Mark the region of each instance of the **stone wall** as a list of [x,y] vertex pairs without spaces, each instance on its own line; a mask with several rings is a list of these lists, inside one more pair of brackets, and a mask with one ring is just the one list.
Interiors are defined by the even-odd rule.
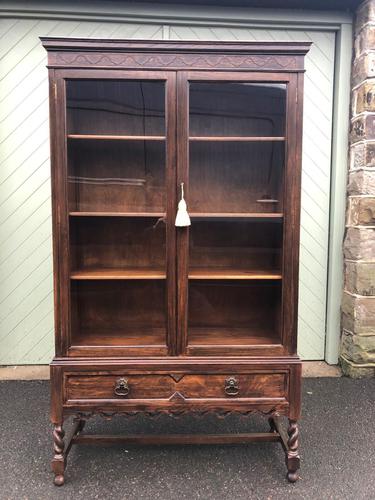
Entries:
[[344,244],[345,275],[342,305],[342,335],[340,360],[344,374],[354,377],[375,376],[375,0],[369,0],[362,3],[357,11],[354,35],[354,54],[352,80],[352,97],[350,147],[350,160],[348,185],[347,226]]

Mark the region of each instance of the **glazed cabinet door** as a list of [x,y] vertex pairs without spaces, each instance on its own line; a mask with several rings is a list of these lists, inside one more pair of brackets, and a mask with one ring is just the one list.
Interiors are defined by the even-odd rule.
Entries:
[[186,200],[191,220],[191,228],[177,228],[178,282],[178,320],[179,352],[191,355],[280,355],[293,351],[292,338],[295,326],[285,312],[288,303],[292,305],[290,289],[284,283],[284,276],[294,267],[293,252],[285,250],[286,238],[291,245],[296,232],[288,235],[286,227],[292,223],[292,204],[295,197],[294,184],[288,182],[289,172],[298,177],[297,171],[293,173],[295,146],[296,79],[289,74],[269,74],[213,72],[186,72],[178,75],[177,89],[179,106],[178,137],[179,142],[177,188],[184,182]]
[[60,230],[55,233],[66,235],[59,243],[59,253],[66,251],[69,255],[67,267],[59,262],[60,297],[67,311],[59,316],[67,320],[60,328],[67,330],[61,337],[58,351],[74,356],[102,356],[163,355],[175,352],[175,232],[174,225],[175,203],[175,115],[175,72],[132,71],[64,70],[57,73],[58,107],[56,111],[58,143],[66,145],[57,154],[60,167],[55,176],[54,193],[58,206]]

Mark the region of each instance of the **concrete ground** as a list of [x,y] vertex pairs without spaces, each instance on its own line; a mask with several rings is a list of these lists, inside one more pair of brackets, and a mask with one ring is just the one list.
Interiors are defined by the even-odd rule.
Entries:
[[[355,380],[344,378],[306,378],[303,384],[303,419],[301,423],[301,452],[302,460],[301,479],[295,485],[287,484],[281,446],[273,443],[228,446],[181,446],[136,448],[80,446],[72,449],[66,474],[66,485],[60,488],[53,487],[49,461],[51,457],[51,427],[48,420],[49,390],[47,381],[0,381],[0,499],[61,499],[163,499],[221,499],[320,499],[375,499],[375,379]],[[87,430],[99,432],[135,432],[145,430],[149,432],[235,432],[268,428],[258,416],[245,419],[230,417],[220,421],[211,416],[200,420],[185,416],[182,420],[163,417],[155,421],[145,421],[141,416],[128,423],[120,418],[109,421],[89,421]]]

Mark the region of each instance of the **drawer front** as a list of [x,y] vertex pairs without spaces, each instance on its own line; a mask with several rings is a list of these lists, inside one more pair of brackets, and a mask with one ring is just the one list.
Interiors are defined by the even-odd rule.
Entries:
[[167,399],[173,392],[173,379],[165,375],[133,375],[127,376],[126,374],[90,375],[67,375],[65,385],[67,400],[98,399]]
[[286,393],[286,378],[285,374],[217,374],[213,375],[186,375],[177,385],[176,389],[188,399],[203,398],[259,398],[269,397],[270,398],[276,398],[285,397]]
[[179,402],[192,400],[231,399],[239,399],[286,398],[288,387],[288,372],[277,373],[203,374],[129,374],[117,372],[97,374],[65,373],[65,400],[69,401],[76,400],[167,400]]

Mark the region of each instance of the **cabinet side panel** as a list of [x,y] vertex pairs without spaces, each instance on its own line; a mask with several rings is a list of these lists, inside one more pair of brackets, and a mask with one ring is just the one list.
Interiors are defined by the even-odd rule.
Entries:
[[297,347],[298,275],[299,261],[298,263],[299,249],[301,178],[302,109],[302,83],[299,83],[299,75],[293,75],[288,86],[287,115],[287,143],[284,194],[284,233],[283,256],[283,284],[282,301],[283,343],[287,348],[290,354],[295,354]]
[[60,275],[62,255],[61,254],[60,214],[60,203],[61,173],[59,167],[59,151],[61,147],[59,143],[58,130],[58,125],[59,121],[58,116],[57,87],[56,71],[53,69],[49,69],[49,96],[50,118],[50,138],[51,160],[51,183],[52,205],[52,224],[53,246],[53,271],[54,293],[54,316],[55,338],[55,353],[58,357],[63,354],[62,324],[61,297],[61,280]]
[[52,186],[53,226],[54,252],[54,271],[56,339],[56,356],[65,355],[69,342],[69,268],[69,234],[68,219],[66,171],[65,93],[65,81],[60,76],[58,71],[55,71],[52,89],[53,94],[51,99],[54,103],[51,118],[51,145],[52,149],[51,164]]

